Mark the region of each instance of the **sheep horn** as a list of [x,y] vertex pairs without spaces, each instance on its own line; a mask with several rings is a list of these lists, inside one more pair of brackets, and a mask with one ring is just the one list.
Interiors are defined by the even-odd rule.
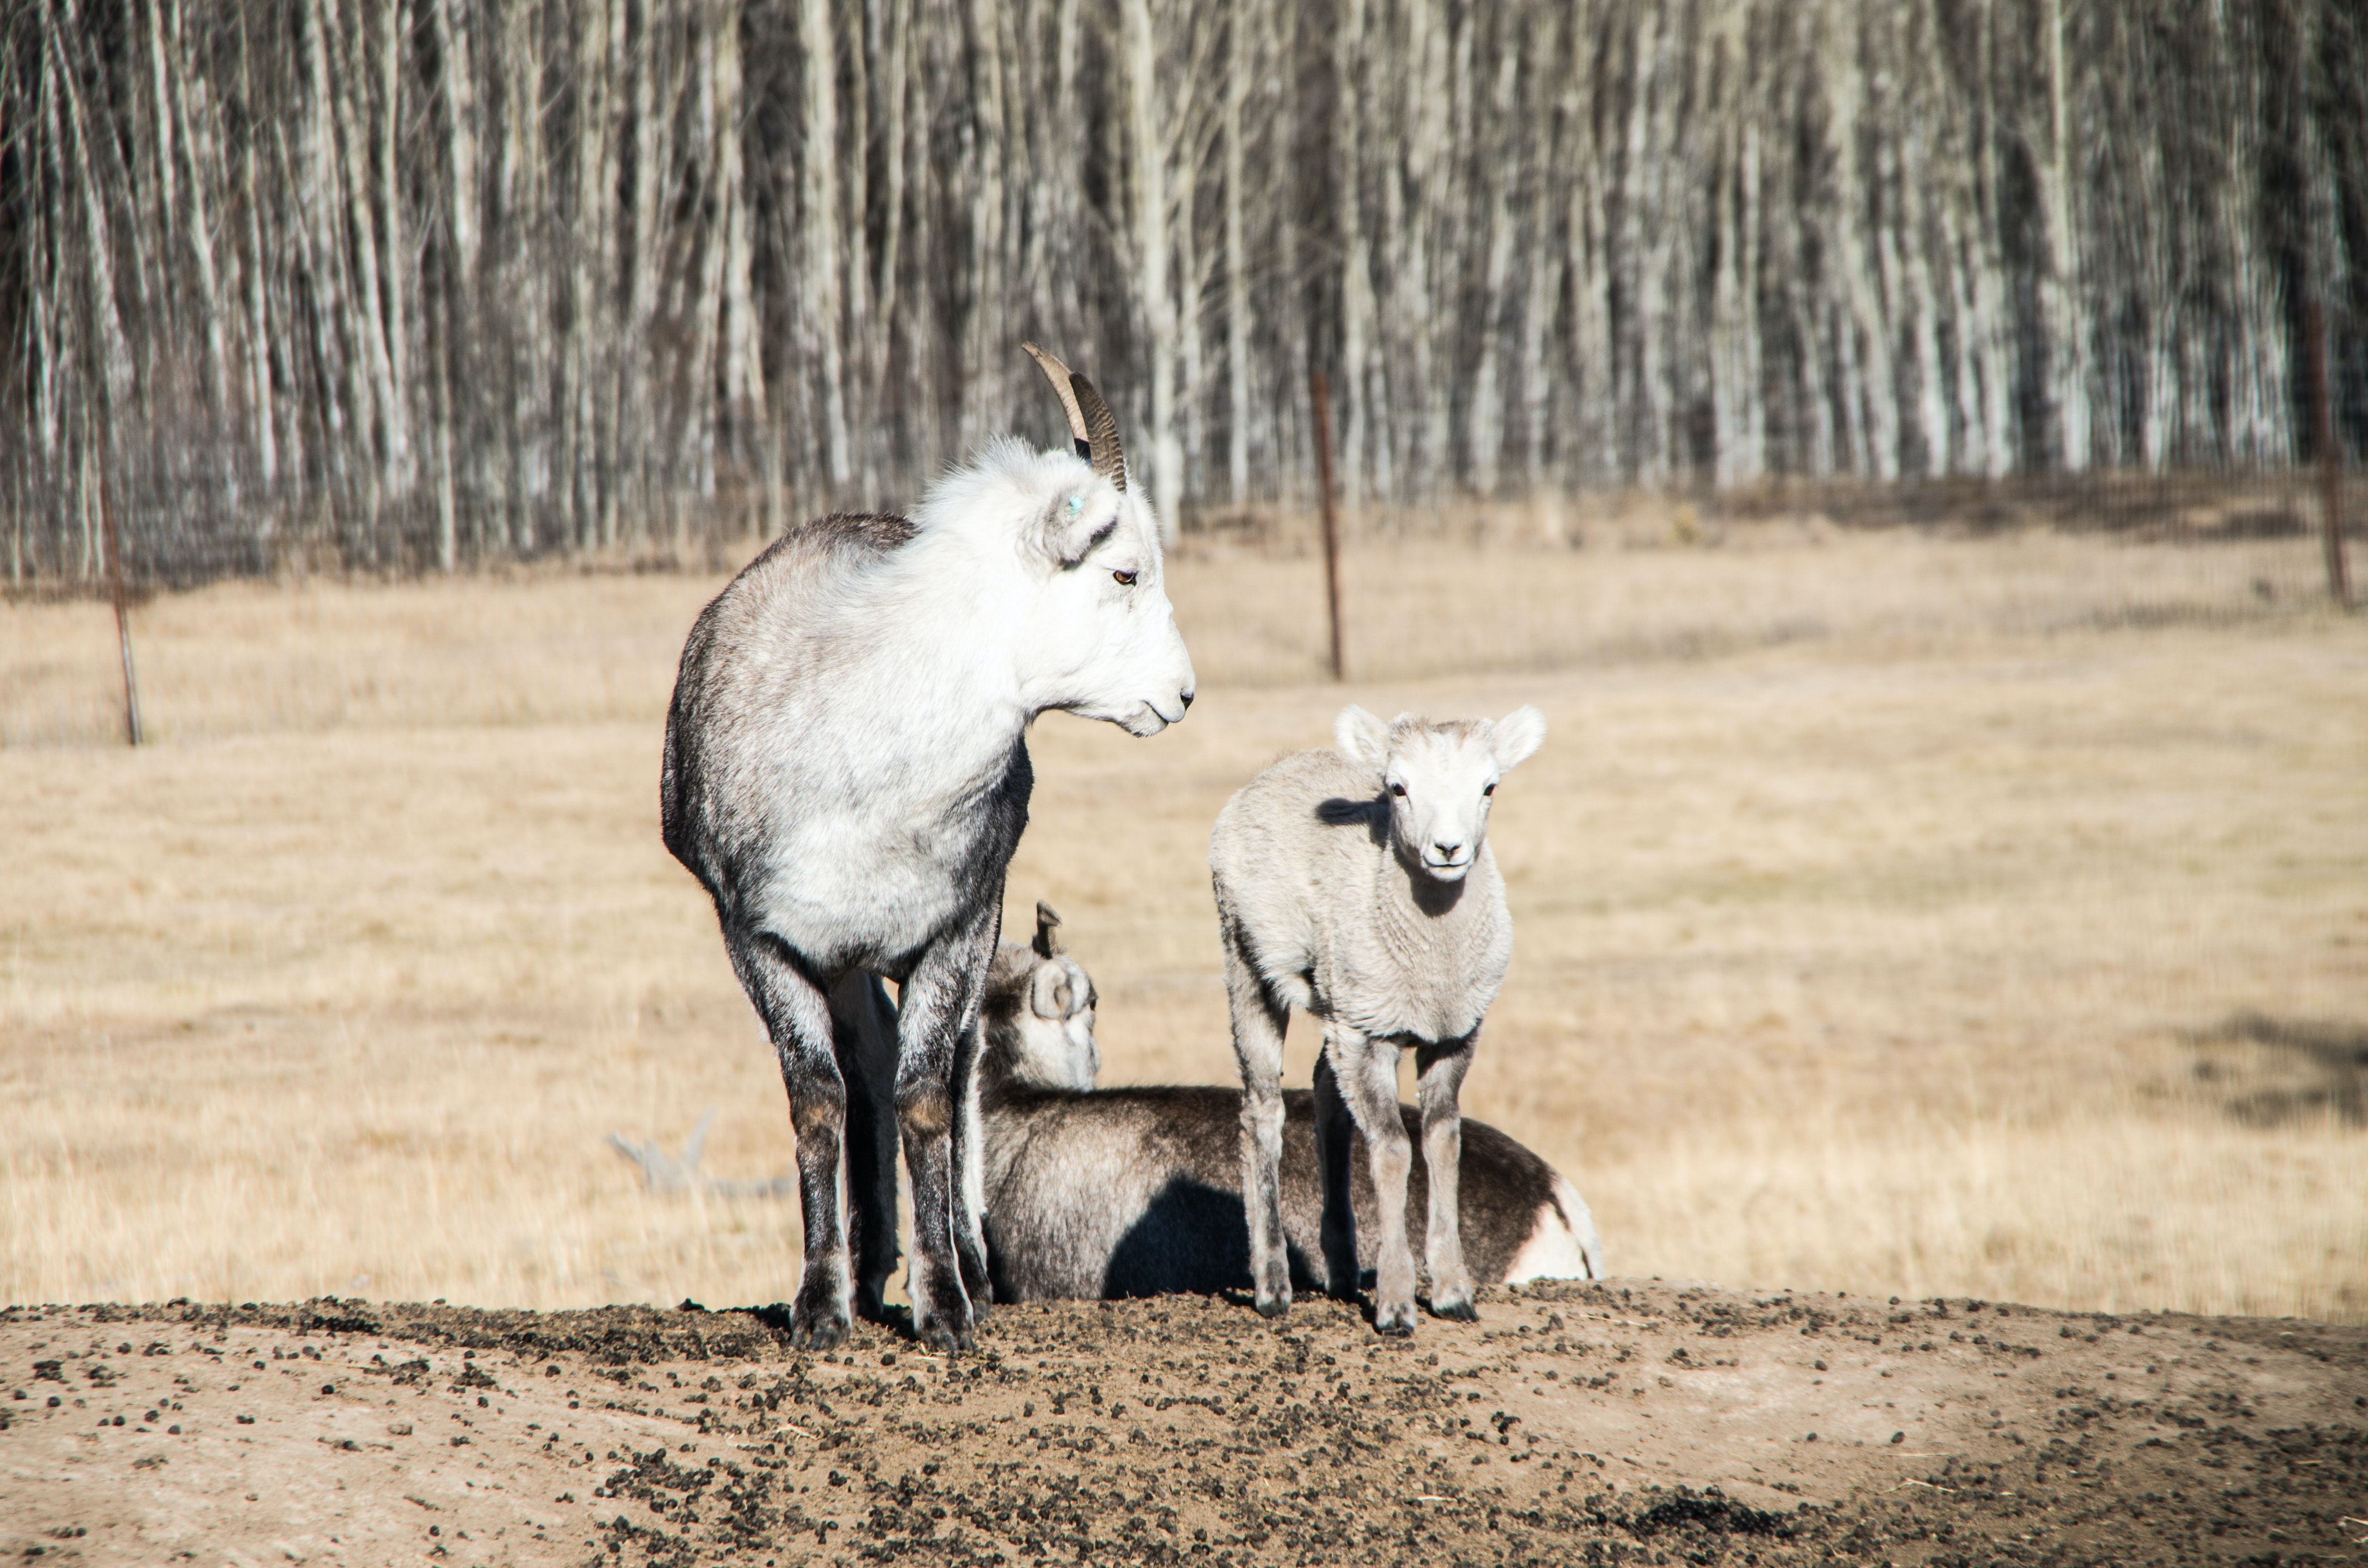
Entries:
[[1087,460],[1097,475],[1109,479],[1116,490],[1125,491],[1124,461],[1115,419],[1102,397],[1086,376],[1071,370],[1056,357],[1030,341],[1021,346],[1040,365],[1061,400],[1068,420],[1077,455]]
[[1062,946],[1054,933],[1062,923],[1061,918],[1045,902],[1039,900],[1036,906],[1037,930],[1032,946],[1039,958],[1050,959],[1059,955],[1063,950]]

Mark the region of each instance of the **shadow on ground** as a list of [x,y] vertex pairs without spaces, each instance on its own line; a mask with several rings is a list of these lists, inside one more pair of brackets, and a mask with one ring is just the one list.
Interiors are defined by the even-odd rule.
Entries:
[[2189,1037],[2203,1052],[2193,1068],[2200,1084],[2226,1086],[2222,1100],[2230,1115],[2253,1126],[2272,1127],[2330,1117],[2353,1126],[2368,1126],[2368,1025],[2331,1020],[2283,1019],[2248,1011],[2237,1013],[2216,1027]]

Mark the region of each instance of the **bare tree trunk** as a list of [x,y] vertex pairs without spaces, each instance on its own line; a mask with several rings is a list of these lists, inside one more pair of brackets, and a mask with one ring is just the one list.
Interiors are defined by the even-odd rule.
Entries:
[[2090,419],[2088,343],[2082,307],[2079,244],[2074,227],[2070,114],[2064,0],[2041,0],[2041,42],[2044,53],[2048,119],[2045,158],[2034,160],[2048,260],[2041,283],[2058,462],[2070,472],[2087,469],[2090,460]]
[[1160,104],[1157,44],[1149,0],[1119,0],[1121,55],[1124,60],[1133,272],[1149,348],[1150,492],[1164,540],[1172,544],[1178,534],[1184,483],[1182,447],[1176,427],[1179,325],[1170,274],[1168,134],[1163,108],[1171,113],[1176,106]]
[[1247,253],[1244,125],[1244,104],[1257,55],[1248,40],[1248,4],[1234,0],[1229,12],[1229,65],[1224,89],[1223,148],[1224,168],[1224,276],[1225,290],[1227,417],[1227,468],[1230,499],[1237,509],[1248,504],[1251,425],[1249,328],[1250,297]]

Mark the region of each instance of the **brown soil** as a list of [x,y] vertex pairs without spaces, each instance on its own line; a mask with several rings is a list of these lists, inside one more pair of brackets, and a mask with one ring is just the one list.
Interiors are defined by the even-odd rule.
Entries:
[[11,1561],[710,1564],[822,1562],[2354,1562],[2368,1525],[2368,1331],[2289,1320],[2070,1314],[1958,1300],[1911,1303],[1614,1282],[1486,1291],[1479,1324],[1427,1321],[1411,1342],[1380,1341],[1350,1309],[1304,1301],[1275,1325],[1225,1298],[1007,1307],[994,1313],[975,1355],[940,1359],[891,1329],[865,1326],[842,1354],[791,1354],[777,1310],[526,1313],[323,1300],[298,1306],[17,1307],[0,1318],[0,1549]]

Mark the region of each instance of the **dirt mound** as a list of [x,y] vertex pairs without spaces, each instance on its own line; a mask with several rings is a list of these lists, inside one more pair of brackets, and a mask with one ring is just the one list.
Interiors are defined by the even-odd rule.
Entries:
[[505,1312],[324,1300],[295,1306],[18,1307],[0,1313],[0,1551],[17,1560],[534,1563],[786,1564],[813,1561],[1257,1562],[2352,1562],[2368,1527],[2368,1331],[2293,1321],[2075,1315],[1959,1300],[1909,1303],[1612,1282],[1486,1291],[1477,1325],[1426,1321],[1411,1342],[1380,1341],[1349,1308],[1310,1301],[1271,1325],[1235,1301],[1198,1298],[998,1309],[974,1354],[947,1360],[873,1326],[835,1356],[788,1352],[780,1311]]

